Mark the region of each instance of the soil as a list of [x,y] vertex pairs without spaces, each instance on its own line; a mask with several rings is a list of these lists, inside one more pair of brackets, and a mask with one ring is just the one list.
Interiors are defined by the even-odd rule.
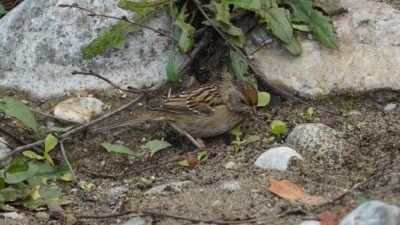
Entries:
[[[65,211],[76,215],[102,215],[140,208],[170,214],[205,220],[228,218],[267,218],[262,224],[299,224],[302,220],[317,219],[324,212],[340,213],[356,206],[361,202],[366,200],[380,200],[390,204],[400,204],[400,149],[399,145],[400,131],[400,108],[387,112],[382,111],[387,103],[399,103],[400,92],[382,91],[355,96],[331,96],[316,100],[306,100],[314,107],[314,113],[310,118],[306,116],[307,105],[290,98],[284,99],[274,96],[270,105],[259,109],[258,116],[249,118],[242,123],[241,129],[244,134],[261,136],[262,140],[245,146],[239,151],[234,151],[231,134],[203,140],[208,148],[221,149],[220,153],[208,153],[206,159],[191,169],[174,164],[166,165],[132,175],[120,176],[144,167],[157,164],[194,150],[194,146],[170,127],[155,123],[147,123],[135,128],[129,127],[93,134],[89,132],[75,136],[65,142],[68,158],[77,165],[78,180],[95,183],[95,187],[84,195],[71,183],[60,183],[65,199],[71,200],[70,204],[64,207]],[[317,161],[309,154],[301,152],[305,161],[293,161],[288,171],[260,170],[254,167],[255,160],[270,147],[284,145],[285,136],[278,138],[273,144],[267,139],[272,136],[270,126],[272,119],[280,119],[288,125],[290,131],[299,124],[308,123],[323,123],[340,132],[347,143],[343,157],[344,163],[334,165]],[[365,181],[360,187],[334,202],[320,207],[308,208],[291,203],[278,197],[267,190],[270,178],[290,180],[300,186],[310,194],[328,198],[336,196],[357,182]],[[212,56],[225,54],[208,51],[191,72],[201,82],[215,80],[203,74],[216,74],[219,66],[211,62],[218,62]],[[115,109],[134,97],[132,93],[122,99],[115,91],[95,92],[88,91],[72,94],[84,96],[90,93],[108,105],[110,109]],[[177,194],[150,196],[145,196],[144,192],[154,186],[185,180],[193,182]],[[109,119],[105,124],[143,112],[146,105],[160,101],[166,90],[162,90],[151,96],[151,101],[144,101],[138,106]],[[99,144],[105,142],[122,144],[136,151],[142,160],[126,156],[107,153]],[[36,218],[34,212],[25,211],[25,219],[18,220],[3,219],[0,224],[59,224],[59,219],[41,220]],[[141,149],[141,145],[150,140],[163,138],[173,146],[150,157],[147,150]],[[12,130],[28,142],[36,140],[27,130],[8,120],[2,120],[0,124],[8,130]],[[127,220],[132,214],[115,218],[101,219],[80,219],[78,224],[119,224]],[[194,224],[194,222],[158,217],[145,217],[148,224]],[[48,111],[64,97],[43,102],[31,102],[28,106],[43,111]],[[224,181],[238,181],[241,186],[240,190],[229,193],[222,191],[219,187]],[[0,90],[0,96],[15,96],[20,99],[27,99],[26,94],[10,90]],[[108,190],[114,187],[124,187],[125,191],[113,196],[107,196]],[[238,166],[234,169],[225,169],[227,162],[233,162]],[[7,141],[13,146],[21,145],[8,136]],[[53,150],[54,158],[62,160],[62,154]],[[38,116],[40,123],[44,124],[51,119]],[[399,1],[385,1],[399,8]],[[99,174],[93,175],[85,172],[82,168]],[[101,174],[115,176],[112,178],[103,178]],[[322,109],[328,109],[336,114],[329,113]],[[283,213],[283,217],[276,218]]]

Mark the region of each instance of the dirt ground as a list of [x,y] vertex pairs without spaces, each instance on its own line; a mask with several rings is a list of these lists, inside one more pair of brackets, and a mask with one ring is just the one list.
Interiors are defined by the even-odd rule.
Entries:
[[[322,164],[313,160],[312,156],[302,153],[304,161],[295,161],[287,172],[256,169],[253,164],[258,156],[272,146],[280,145],[285,142],[285,137],[280,138],[279,143],[270,143],[266,140],[247,145],[240,152],[235,152],[231,144],[232,138],[230,134],[205,140],[206,147],[223,149],[223,152],[210,154],[207,159],[192,169],[172,164],[125,177],[105,178],[91,175],[79,168],[83,168],[103,174],[116,175],[161,162],[194,150],[193,145],[167,126],[163,130],[159,124],[145,124],[136,128],[123,128],[99,134],[84,134],[73,137],[65,143],[70,160],[79,165],[77,172],[79,180],[94,183],[96,188],[86,193],[90,200],[83,199],[74,186],[68,183],[60,184],[66,198],[73,202],[64,208],[76,216],[84,214],[103,215],[118,212],[122,210],[139,208],[152,209],[166,213],[200,219],[217,219],[226,216],[234,216],[256,218],[271,218],[268,224],[298,224],[304,219],[317,218],[320,213],[327,211],[340,212],[349,205],[356,206],[362,199],[381,200],[391,204],[398,204],[400,200],[400,161],[399,147],[400,127],[400,109],[385,113],[382,108],[388,103],[398,103],[400,93],[388,92],[377,92],[357,97],[329,97],[309,103],[316,104],[314,116],[310,119],[303,116],[308,106],[289,99],[281,101],[275,97],[271,107],[260,108],[258,117],[249,118],[240,126],[245,134],[258,135],[264,138],[271,137],[270,122],[274,119],[279,119],[285,122],[292,130],[296,125],[308,122],[322,122],[341,132],[348,145],[343,157],[345,162],[340,165]],[[304,188],[308,193],[325,197],[335,196],[359,181],[366,180],[362,186],[342,199],[325,206],[295,212],[296,207],[268,192],[269,178],[287,179]],[[144,192],[154,186],[188,179],[193,183],[177,194],[162,196],[144,196]],[[120,143],[137,151],[144,161],[140,162],[132,158],[108,153],[99,146],[101,142]],[[149,158],[147,151],[139,148],[145,141],[163,138],[174,146]],[[94,95],[114,109],[129,99],[115,101],[117,97],[99,93]],[[80,220],[80,224],[117,224],[127,220],[128,216],[103,220]],[[223,181],[239,181],[242,189],[229,194],[219,188]],[[162,218],[148,218],[150,224],[192,224],[191,222]],[[142,111],[146,103],[142,105],[111,119],[123,118]],[[32,105],[43,110],[50,110],[52,105],[59,100],[55,100]],[[113,187],[127,187],[124,191],[115,196],[106,195],[107,190]],[[40,221],[28,212],[29,224],[46,223],[50,221]],[[238,168],[234,170],[226,169],[225,165],[230,161],[237,164]],[[278,219],[275,216],[288,211],[295,211]],[[333,115],[317,108],[329,109],[339,114]],[[28,135],[25,131],[14,127],[15,132],[21,132],[21,136]],[[153,180],[151,184],[144,183],[142,178]],[[10,123],[3,123],[5,127],[11,129]],[[348,129],[350,123],[356,129]],[[61,153],[55,157],[62,160]],[[362,122],[364,126],[356,128]],[[42,123],[49,119],[44,117]],[[2,93],[9,96],[10,92]]]
[[[381,91],[357,96],[332,96],[308,102],[314,106],[314,113],[310,119],[304,116],[309,106],[292,99],[281,99],[275,96],[268,107],[260,108],[258,116],[249,118],[241,124],[243,134],[260,135],[262,140],[248,145],[236,153],[232,145],[232,136],[228,134],[205,140],[206,147],[222,149],[221,152],[209,154],[206,159],[192,169],[173,164],[127,176],[119,176],[147,166],[154,165],[194,150],[193,146],[170,127],[154,123],[147,123],[135,128],[128,127],[97,134],[88,133],[77,135],[65,142],[68,156],[77,166],[77,174],[80,181],[95,183],[95,188],[86,192],[87,199],[80,194],[73,183],[60,183],[65,198],[71,200],[71,204],[65,206],[65,211],[76,215],[104,215],[138,208],[149,209],[169,214],[205,220],[227,217],[254,218],[267,218],[261,224],[299,224],[302,220],[317,219],[324,212],[344,212],[349,206],[355,207],[364,200],[380,200],[390,204],[400,204],[400,108],[387,112],[382,111],[387,103],[399,103],[400,92]],[[267,140],[271,135],[270,123],[274,119],[280,119],[288,125],[290,131],[299,124],[316,122],[323,123],[340,132],[347,143],[347,148],[343,155],[344,163],[337,165],[324,164],[314,160],[312,156],[302,152],[304,161],[293,161],[288,171],[258,170],[253,165],[258,156],[273,146],[284,145],[285,136],[272,143]],[[297,205],[293,205],[268,191],[269,178],[289,180],[304,188],[308,193],[328,198],[340,194],[356,182],[365,181],[359,188],[339,200],[325,206],[307,209]],[[176,194],[169,195],[145,196],[144,192],[152,187],[167,183],[188,180],[192,182],[189,186]],[[74,94],[87,95],[92,94],[114,110],[135,96],[130,95],[122,100],[114,91],[96,92],[88,91]],[[119,143],[136,150],[143,161],[130,157],[107,153],[99,144],[104,142]],[[174,146],[149,157],[147,151],[140,148],[148,140],[164,138]],[[18,220],[2,219],[0,224],[60,224],[56,219],[40,220],[35,217],[35,213],[19,209],[25,213],[26,219]],[[80,219],[77,224],[121,224],[133,215],[106,219]],[[217,65],[210,65],[204,70],[201,64],[208,65],[204,62],[199,62],[192,71],[201,82],[209,80],[204,74],[215,74]],[[37,140],[25,130],[6,120],[0,121],[0,125],[19,134],[28,142]],[[152,217],[145,217],[147,224],[195,224],[192,222],[168,218]],[[42,111],[50,111],[54,105],[65,97],[44,102],[31,102],[29,106]],[[135,115],[143,111],[148,102],[144,100],[142,106],[137,106],[112,118],[108,122]],[[232,193],[223,192],[219,187],[224,181],[240,181],[241,189]],[[15,96],[20,99],[26,99],[25,94],[8,90],[0,90],[0,96]],[[108,190],[114,187],[123,187],[124,191],[115,195],[107,195]],[[115,175],[114,179],[86,173],[83,168],[100,174]],[[167,90],[161,90],[149,103],[158,102]],[[228,162],[234,162],[238,167],[234,170],[224,168]],[[387,0],[396,8],[400,8],[400,1]],[[214,52],[209,52],[205,58],[212,62]],[[56,158],[62,160],[61,152],[52,151]],[[42,125],[50,119],[38,116]],[[13,146],[19,145],[7,136],[7,140]],[[336,115],[321,110],[321,108],[336,112]],[[287,213],[282,217],[276,218],[283,213]],[[349,129],[350,125],[355,129]]]

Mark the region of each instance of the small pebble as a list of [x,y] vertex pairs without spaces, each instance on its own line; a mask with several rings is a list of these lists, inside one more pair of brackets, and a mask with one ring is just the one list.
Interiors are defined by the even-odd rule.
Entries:
[[321,225],[320,221],[312,220],[306,220],[308,221],[304,221],[298,225]]
[[260,156],[259,156],[254,164],[257,167],[261,169],[276,169],[278,170],[285,171],[288,169],[290,161],[293,157],[300,159],[304,159],[293,149],[288,147],[277,147],[269,149]]
[[387,104],[384,108],[385,113],[386,112],[393,111],[395,108],[396,110],[397,105],[393,103],[391,103]]
[[181,182],[175,182],[167,184],[156,186],[150,189],[143,194],[147,195],[165,195],[177,193],[181,192],[184,187],[187,187],[193,182],[189,181],[185,181]]
[[233,193],[231,192],[237,191],[241,189],[240,184],[238,181],[227,181],[220,185],[220,188],[224,191],[228,193]]
[[37,212],[35,215],[35,217],[41,220],[48,220],[50,219],[50,215],[48,213],[44,212]]
[[131,218],[127,221],[124,223],[122,224],[125,225],[143,225],[145,224],[145,220],[141,217],[135,217]]
[[229,162],[225,165],[225,169],[235,169],[237,166],[237,164],[231,161]]

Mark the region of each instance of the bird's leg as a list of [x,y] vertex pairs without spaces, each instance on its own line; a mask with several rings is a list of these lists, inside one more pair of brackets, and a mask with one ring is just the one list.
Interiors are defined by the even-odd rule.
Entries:
[[191,135],[185,131],[183,131],[183,135],[184,135],[188,138],[191,143],[195,145],[198,149],[203,149],[205,147],[203,142],[200,138],[200,144],[198,140],[197,140]]

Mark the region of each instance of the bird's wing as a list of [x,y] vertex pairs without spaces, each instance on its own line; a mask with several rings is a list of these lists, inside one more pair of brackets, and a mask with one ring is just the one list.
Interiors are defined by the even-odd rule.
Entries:
[[214,110],[213,107],[224,103],[223,102],[220,92],[220,87],[216,84],[209,84],[193,90],[183,92],[178,95],[165,100],[162,104],[156,107],[152,107],[153,110],[167,111],[180,114],[187,114],[208,115],[212,114]]

